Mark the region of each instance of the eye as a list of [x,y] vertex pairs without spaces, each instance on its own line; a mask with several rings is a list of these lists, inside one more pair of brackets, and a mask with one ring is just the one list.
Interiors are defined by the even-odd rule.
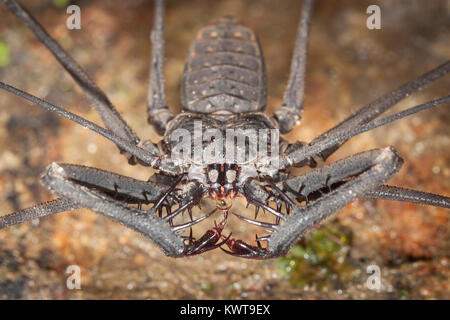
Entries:
[[213,183],[217,182],[219,172],[218,174],[218,171],[216,169],[212,169],[208,171],[208,177],[210,182]]
[[226,173],[226,178],[228,183],[233,183],[236,178],[236,171],[234,170],[227,170]]

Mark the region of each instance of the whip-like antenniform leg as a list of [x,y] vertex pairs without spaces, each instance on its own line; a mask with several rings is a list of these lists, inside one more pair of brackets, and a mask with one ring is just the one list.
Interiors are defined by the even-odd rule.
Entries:
[[[36,20],[33,16],[24,9],[19,3],[14,0],[5,0],[6,7],[20,19],[50,51],[59,62],[67,71],[81,88],[92,103],[94,107],[99,114],[106,127],[118,136],[129,143],[135,145],[139,144],[139,139],[137,136],[120,115],[104,93],[78,64],[74,60],[71,56],[66,53],[62,48],[47,32]],[[149,149],[158,150],[147,142],[146,147]],[[129,155],[126,155],[129,159],[133,158]]]
[[[377,120],[371,121],[390,108],[398,102],[432,82],[446,75],[450,72],[450,60],[431,71],[387,94],[362,108],[354,114],[333,128],[312,141],[311,143],[299,145],[282,158],[281,163],[282,168],[298,164],[304,164],[309,162],[318,155],[324,160],[327,158],[344,143],[350,138],[362,133],[384,125],[415,113],[446,103],[450,102],[450,96],[442,97],[414,107],[409,108],[393,115]],[[367,197],[406,201],[436,206],[448,207],[448,197],[412,190],[395,187],[380,187],[380,189],[368,190]]]
[[[26,221],[77,208],[87,208],[139,232],[152,241],[168,256],[177,257],[199,254],[226,245],[230,251],[220,248],[232,255],[248,258],[266,259],[284,255],[303,234],[356,198],[390,199],[450,208],[450,198],[419,191],[384,185],[400,168],[403,161],[393,148],[376,149],[360,153],[297,176],[286,170],[288,167],[308,165],[314,168],[318,158],[325,160],[347,140],[357,135],[413,114],[450,102],[450,94],[380,119],[376,118],[401,100],[450,72],[450,61],[374,101],[309,143],[299,142],[286,146],[283,140],[271,140],[271,150],[277,149],[281,141],[280,167],[268,167],[267,154],[257,156],[258,163],[250,160],[244,165],[225,163],[214,169],[193,159],[179,166],[180,159],[170,158],[175,154],[175,130],[183,129],[183,135],[196,134],[195,120],[207,119],[208,127],[213,127],[224,133],[231,127],[241,129],[276,129],[277,125],[261,113],[265,104],[265,70],[260,48],[252,31],[234,24],[232,19],[224,19],[201,31],[190,52],[183,84],[186,88],[203,87],[209,90],[186,90],[192,100],[182,98],[186,113],[181,114],[171,130],[166,130],[168,123],[173,117],[167,106],[164,85],[164,0],[155,0],[154,23],[151,34],[152,48],[148,94],[148,122],[164,137],[159,148],[149,140],[140,144],[138,138],[117,112],[106,96],[79,66],[43,28],[39,23],[14,0],[0,0],[12,12],[27,25],[70,74],[92,102],[106,127],[102,127],[66,110],[0,81],[0,88],[21,97],[103,136],[117,145],[125,153],[131,164],[137,162],[160,171],[145,182],[98,169],[76,165],[51,163],[41,177],[43,184],[59,198],[0,217],[0,229]],[[288,82],[281,108],[275,112],[273,120],[278,122],[281,133],[289,132],[300,120],[304,102],[307,47],[310,22],[313,9],[313,0],[304,0]],[[231,206],[216,203],[217,208],[194,219],[192,208],[208,195],[215,199],[233,198],[240,192],[255,209],[254,219],[230,210]],[[240,240],[223,235],[229,213],[238,218],[266,230],[268,234],[256,237],[256,245],[252,246]],[[186,230],[211,217],[219,209],[224,211],[223,219],[197,239],[190,228],[189,236],[183,235]],[[260,209],[274,216],[274,223],[257,220]],[[215,107],[218,113],[204,114],[206,109]],[[191,219],[185,222],[183,215],[186,210]],[[240,148],[238,139],[238,153],[247,148]],[[284,202],[286,211],[281,211]]]
[[286,155],[281,158],[281,168],[285,168],[294,165],[303,163],[310,158],[319,155],[325,160],[341,145],[350,138],[362,133],[418,112],[424,110],[446,103],[450,102],[450,96],[446,96],[405,110],[396,114],[371,122],[375,118],[401,100],[432,82],[446,75],[450,72],[450,60],[418,78],[405,84],[398,89],[387,94],[373,102],[368,104],[333,128],[318,137],[308,144],[303,144],[293,149]]
[[165,0],[155,0],[154,25],[151,35],[152,49],[149,86],[148,91],[148,121],[160,135],[164,135],[166,128],[168,122],[173,118],[173,114],[169,111],[166,99],[165,91],[164,62],[164,31],[165,9]]
[[43,217],[61,212],[73,210],[82,207],[68,200],[64,199],[56,199],[35,205],[32,207],[20,210],[0,217],[0,229],[19,224],[24,222]]
[[446,208],[450,209],[450,197],[414,190],[399,187],[383,185],[378,187],[372,191],[366,192],[364,196],[368,198],[379,199],[393,200],[398,201],[402,201],[427,205]]
[[[364,106],[355,113],[328,131],[322,134],[311,142],[311,145],[320,144],[321,142],[328,141],[338,136],[343,135],[356,129],[368,123],[393,106],[413,93],[418,91],[433,82],[446,75],[450,72],[450,61],[448,61],[443,64],[412,81],[406,83],[397,89],[387,94]],[[340,141],[334,145],[320,152],[323,159],[327,158],[342,145],[346,141]]]
[[301,117],[301,113],[303,109],[305,85],[305,78],[309,32],[309,28],[313,9],[313,0],[305,0],[302,10],[300,21],[298,28],[296,42],[291,64],[291,68],[288,82],[286,90],[284,94],[283,103],[282,107],[275,112],[274,117],[278,122],[281,133],[287,133],[296,125],[300,123]]
[[169,174],[176,175],[181,168],[179,166],[175,166],[171,159],[168,157],[159,156],[150,150],[147,145],[145,148],[136,145],[125,140],[109,130],[101,127],[83,118],[64,109],[18,89],[9,85],[0,82],[0,88],[16,95],[36,104],[41,107],[79,124],[103,136],[117,145],[120,149],[125,151],[140,161],[144,165],[151,166],[156,169],[159,169]]

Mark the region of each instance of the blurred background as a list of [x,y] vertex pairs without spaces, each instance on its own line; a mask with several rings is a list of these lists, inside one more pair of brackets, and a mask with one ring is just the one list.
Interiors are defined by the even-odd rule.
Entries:
[[[449,210],[398,202],[359,200],[349,205],[303,238],[286,257],[267,261],[244,260],[226,255],[219,250],[183,259],[168,258],[153,244],[138,234],[87,210],[78,210],[0,230],[0,299],[7,299],[387,299],[413,299],[450,298]],[[393,1],[324,1],[316,3],[309,47],[305,107],[302,124],[285,137],[290,141],[309,141],[370,101],[450,59],[450,1]],[[20,1],[65,48],[106,93],[115,106],[142,139],[160,140],[146,121],[146,98],[150,52],[149,33],[153,18],[153,1],[69,1],[65,0]],[[47,112],[6,92],[0,92],[0,216],[54,197],[39,184],[39,175],[48,164],[54,161],[93,166],[145,180],[153,173],[151,169],[129,165],[113,144],[81,127]],[[189,44],[201,27],[221,16],[232,15],[241,23],[253,29],[259,37],[265,57],[268,79],[268,110],[270,114],[280,106],[288,74],[301,5],[298,0],[170,0],[166,12],[166,88],[171,109],[180,112],[180,81]],[[447,104],[431,111],[418,114],[354,138],[330,158],[330,162],[360,151],[393,145],[406,162],[391,184],[448,195],[450,187],[450,110]],[[0,5],[0,80],[68,109],[96,123],[101,123],[81,91],[34,35],[12,14]],[[448,94],[450,80],[447,76],[396,106],[396,111]],[[366,26],[366,7],[375,3],[381,7],[381,30],[369,30]],[[66,8],[71,3],[81,7],[81,30],[68,30]],[[78,265],[81,269],[81,290],[68,290],[66,286],[68,265]],[[378,292],[366,287],[368,265],[380,266],[382,287]]]

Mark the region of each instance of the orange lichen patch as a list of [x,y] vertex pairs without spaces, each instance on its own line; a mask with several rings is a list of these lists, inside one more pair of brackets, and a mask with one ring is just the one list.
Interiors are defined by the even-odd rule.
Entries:
[[133,257],[131,261],[134,266],[137,267],[146,267],[148,264],[148,256],[145,255],[141,253],[138,253]]
[[122,235],[119,238],[119,240],[120,244],[124,245],[129,243],[130,240],[128,236]]
[[[441,163],[440,159],[434,155],[430,154],[431,155],[424,155],[414,161],[406,161],[398,175],[397,180],[403,185],[409,186],[413,186],[418,183],[427,181],[427,190],[423,191],[432,192],[438,192],[437,190],[442,189],[442,183],[441,179],[439,175],[433,173],[433,169],[436,165]],[[443,168],[444,164],[442,164]],[[437,166],[440,168],[441,166]]]
[[361,201],[357,200],[348,204],[346,207],[339,211],[338,215],[336,216],[340,223],[347,226],[351,226],[356,224],[360,224],[366,217],[365,211],[362,205],[361,206]]
[[60,256],[62,264],[79,264],[85,267],[96,265],[108,252],[108,240],[100,234],[95,233],[97,221],[93,215],[88,215],[73,216],[61,214],[53,219],[51,227],[50,242],[53,246],[53,250]]
[[64,232],[57,232],[51,237],[51,241],[52,245],[56,247],[57,251],[62,254],[67,254],[68,252],[68,237],[66,233]]
[[[440,249],[448,235],[448,231],[445,227],[449,224],[449,219],[439,215],[437,220],[434,216],[425,216],[418,211],[416,205],[408,204],[398,204],[391,207],[388,217],[389,221],[385,224],[380,226],[380,230],[377,236],[379,245],[378,245],[380,253],[389,259],[393,256],[399,256],[403,258],[430,258]],[[392,210],[392,207],[398,207],[400,210]]]

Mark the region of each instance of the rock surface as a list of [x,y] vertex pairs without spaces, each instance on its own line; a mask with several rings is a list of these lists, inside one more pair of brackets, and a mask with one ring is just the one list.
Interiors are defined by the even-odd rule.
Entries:
[[[164,256],[154,245],[134,232],[86,210],[78,210],[0,230],[0,299],[329,299],[395,299],[450,298],[449,221],[448,210],[395,202],[360,200],[348,206],[322,225],[318,235],[310,234],[286,258],[260,262],[229,257],[218,250],[196,257],[175,260]],[[435,67],[450,57],[450,26],[448,1],[382,1],[324,2],[316,8],[313,20],[307,74],[306,98],[302,124],[286,137],[291,141],[308,141],[346,117],[362,105]],[[65,6],[55,6],[52,1],[39,2],[21,1],[48,30],[88,72],[142,139],[158,140],[157,134],[146,124],[146,97],[150,47],[148,34],[152,19],[152,3],[141,1],[86,1],[81,4],[82,30],[67,31]],[[39,183],[39,173],[52,161],[65,162],[93,166],[145,180],[153,173],[147,168],[129,166],[112,143],[80,127],[46,112],[5,92],[0,92],[0,215],[53,198]],[[170,107],[177,113],[180,109],[180,81],[189,44],[199,29],[213,19],[229,14],[253,29],[260,38],[268,72],[268,110],[271,114],[280,105],[287,78],[300,8],[299,1],[238,1],[172,0],[167,8],[166,45],[166,86]],[[390,183],[448,195],[450,187],[449,118],[448,105],[421,113],[353,139],[328,161],[333,161],[356,152],[389,145],[395,146],[406,161],[403,168]],[[8,48],[0,68],[0,79],[99,123],[99,119],[75,84],[31,33],[10,13],[0,6],[0,48]],[[447,77],[402,102],[396,110],[448,94],[450,81]],[[380,4],[382,11],[382,30],[368,30],[366,9],[369,4]],[[367,289],[366,267],[374,264],[380,266],[382,286],[379,292]],[[82,290],[68,290],[66,285],[68,265],[77,265],[81,268]]]

